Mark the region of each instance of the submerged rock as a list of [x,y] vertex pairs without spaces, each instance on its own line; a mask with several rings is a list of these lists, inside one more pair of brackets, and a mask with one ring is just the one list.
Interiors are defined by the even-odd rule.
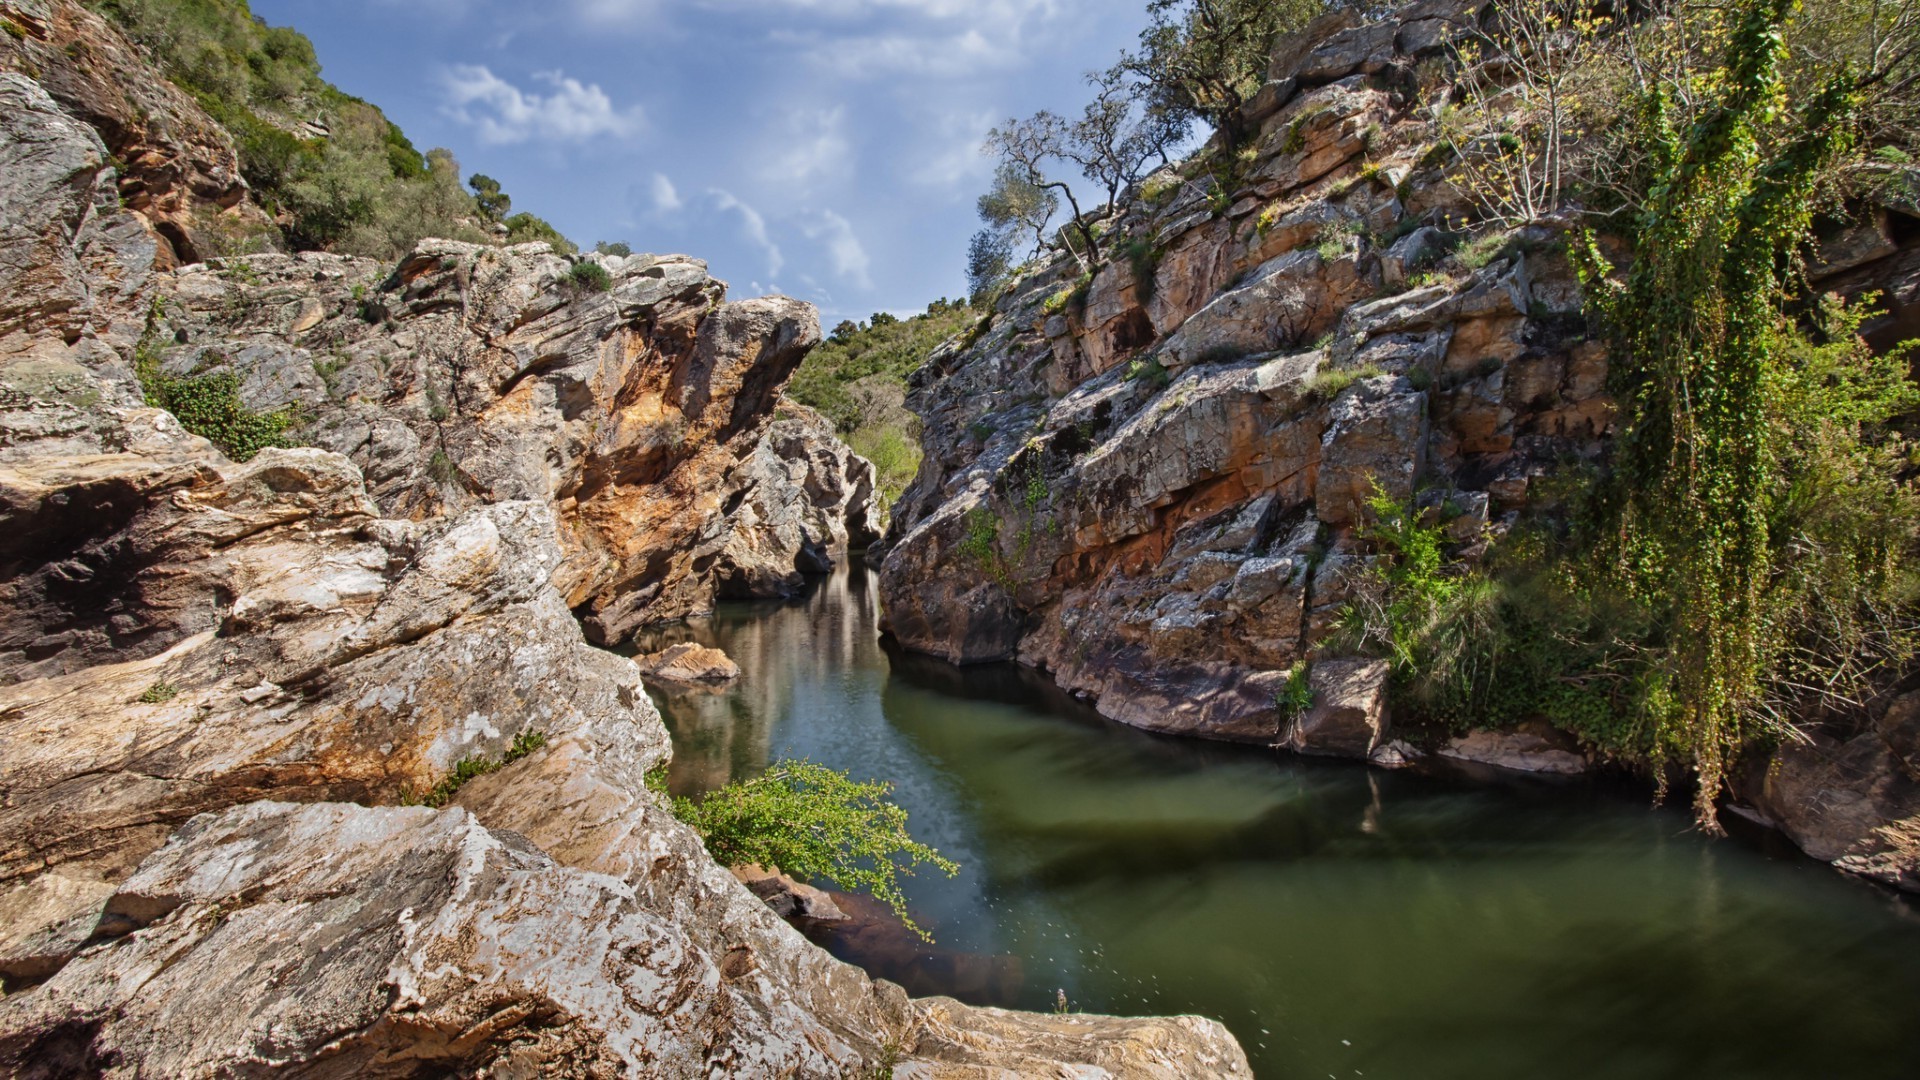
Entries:
[[827,892],[800,882],[778,871],[749,864],[731,868],[731,873],[755,895],[761,898],[775,914],[791,922],[842,922],[850,918]]

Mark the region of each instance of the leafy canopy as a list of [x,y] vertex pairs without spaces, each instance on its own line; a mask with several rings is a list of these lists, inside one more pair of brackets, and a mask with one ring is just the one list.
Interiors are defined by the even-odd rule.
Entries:
[[907,829],[907,811],[886,800],[894,786],[884,782],[856,782],[845,773],[806,761],[781,761],[756,779],[728,785],[699,800],[675,799],[675,814],[701,834],[711,855],[724,866],[752,864],[775,868],[802,881],[828,879],[844,889],[864,891],[888,905],[907,927],[927,941],[932,938],[910,918],[898,880],[925,863],[952,877],[960,867],[912,838]]

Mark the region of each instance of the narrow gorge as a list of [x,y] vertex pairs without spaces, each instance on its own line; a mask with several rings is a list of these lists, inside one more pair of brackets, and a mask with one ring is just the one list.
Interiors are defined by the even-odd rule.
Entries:
[[[966,299],[823,330],[821,309],[691,256],[576,246],[440,149],[422,155],[378,109],[320,79],[314,44],[232,0],[0,0],[0,1075],[12,1077],[794,1077],[950,1080],[1336,1076],[1904,1077],[1920,1060],[1920,639],[1911,340],[1920,339],[1920,164],[1865,119],[1820,148],[1783,133],[1830,98],[1787,90],[1786,0],[1747,0],[1685,54],[1732,59],[1674,81],[1677,124],[1643,109],[1678,161],[1755,114],[1774,125],[1722,171],[1752,181],[1704,252],[1771,225],[1790,235],[1767,269],[1768,350],[1793,359],[1757,380],[1798,408],[1751,459],[1795,469],[1768,508],[1868,538],[1841,550],[1780,526],[1748,618],[1821,640],[1777,652],[1730,736],[1684,698],[1691,615],[1631,574],[1685,546],[1605,547],[1640,526],[1609,481],[1661,434],[1622,343],[1664,316],[1646,300],[1670,159],[1648,152],[1556,204],[1512,212],[1473,164],[1512,162],[1538,133],[1528,79],[1586,95],[1604,42],[1680,16],[1661,4],[1552,6],[1549,42],[1487,58],[1532,25],[1512,0],[1353,3],[1163,0],[1079,127],[1047,112],[986,136],[999,158]],[[882,883],[727,853],[723,804],[802,766],[864,784],[859,820],[815,819],[803,801],[744,805],[749,842],[790,827]],[[1150,66],[1248,11],[1226,89],[1171,97]],[[865,254],[813,207],[796,229],[873,292]],[[1843,141],[1849,158],[1774,217],[1752,209]],[[727,189],[703,195],[782,270],[766,221]],[[658,172],[631,177],[636,221],[695,201]],[[864,831],[912,825],[915,875]],[[589,99],[602,134],[662,121]],[[555,70],[551,98],[498,95],[532,116],[583,88]],[[1568,105],[1567,156],[1609,141]],[[797,191],[823,172],[800,153],[780,159]],[[579,26],[611,35],[616,5],[586,5]],[[1697,305],[1737,330],[1738,296]],[[292,105],[219,88],[253,79]],[[1730,330],[1688,357],[1752,343]]]

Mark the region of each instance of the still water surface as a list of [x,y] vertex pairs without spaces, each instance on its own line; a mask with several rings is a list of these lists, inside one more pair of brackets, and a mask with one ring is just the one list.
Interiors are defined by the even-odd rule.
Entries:
[[1080,1011],[1137,1015],[1194,1012],[1226,1021],[1264,1078],[1902,1078],[1920,1078],[1920,920],[1913,907],[1762,840],[1711,842],[1694,833],[1684,813],[1649,809],[1643,793],[1584,784],[1477,784],[1146,735],[1107,722],[1036,677],[1011,666],[961,669],[883,648],[877,636],[877,588],[857,562],[794,605],[735,605],[646,645],[693,639],[725,649],[746,672],[729,692],[658,697],[678,748],[669,783],[678,794],[700,793],[791,756],[894,782],[915,834],[965,866],[958,879],[927,875],[908,883],[916,916],[939,940],[923,949],[879,928],[825,936],[822,944],[917,993],[948,993],[979,1003],[1048,1010],[1062,991]]

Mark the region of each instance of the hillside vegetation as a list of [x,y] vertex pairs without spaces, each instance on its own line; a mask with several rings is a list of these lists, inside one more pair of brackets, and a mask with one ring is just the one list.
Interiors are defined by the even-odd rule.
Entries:
[[246,180],[275,223],[272,229],[248,230],[210,214],[206,231],[219,255],[276,250],[325,250],[385,259],[398,257],[421,238],[431,236],[484,243],[547,240],[566,253],[575,248],[549,224],[528,213],[505,215],[508,201],[486,177],[474,177],[478,198],[464,186],[453,153],[441,148],[422,154],[378,108],[343,92],[323,79],[311,40],[291,28],[268,26],[251,12],[245,0],[85,0],[149,51],[157,64],[233,136]]
[[892,505],[913,479],[920,460],[918,421],[904,406],[908,377],[944,342],[973,328],[985,313],[966,302],[943,299],[934,302],[924,313],[904,319],[878,312],[865,322],[842,321],[807,359],[789,387],[789,396],[825,414],[854,451],[876,464],[885,504]]

